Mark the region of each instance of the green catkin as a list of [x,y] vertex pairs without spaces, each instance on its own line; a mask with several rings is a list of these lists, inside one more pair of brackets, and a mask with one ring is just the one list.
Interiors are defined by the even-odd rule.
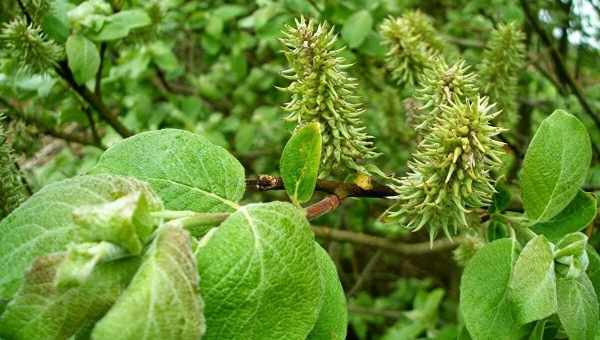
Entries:
[[443,43],[434,28],[429,17],[417,11],[413,12],[409,12],[398,18],[389,18],[385,19],[380,29],[381,34],[383,38],[383,42],[387,47],[388,51],[386,55],[386,66],[391,72],[391,76],[400,85],[404,87],[409,87],[419,83],[425,70],[431,67],[435,56],[439,55],[443,49]]
[[421,79],[421,85],[416,91],[415,98],[419,100],[422,104],[417,110],[416,125],[416,129],[423,134],[426,134],[430,126],[439,114],[443,105],[451,105],[453,98],[468,99],[476,98],[478,91],[476,84],[476,75],[468,72],[470,66],[466,66],[464,61],[460,61],[450,66],[441,58],[436,58],[430,69],[425,70],[424,74]]
[[455,97],[449,105],[442,105],[440,113],[432,124],[431,130],[419,144],[413,159],[408,164],[409,170],[406,176],[398,180],[394,188],[398,194],[396,207],[389,212],[389,217],[410,229],[415,231],[427,226],[432,240],[440,229],[449,237],[460,228],[468,228],[467,215],[472,208],[479,208],[491,204],[495,181],[491,173],[500,167],[503,144],[494,138],[504,130],[490,124],[500,112],[488,103],[487,98],[463,99]]
[[53,41],[49,40],[38,25],[31,23],[29,25],[23,17],[17,17],[8,23],[4,24],[0,33],[0,45],[5,51],[9,51],[12,58],[17,61],[20,69],[28,73],[37,74],[43,74],[49,72],[63,56],[63,49]]
[[0,113],[0,219],[4,218],[22,202],[27,198],[27,191],[23,183],[19,172],[15,165],[15,161],[12,153],[12,149],[8,143],[6,132],[3,125],[4,118]]
[[489,97],[492,102],[496,102],[504,112],[511,113],[515,112],[515,99],[518,73],[524,64],[524,35],[513,22],[509,24],[500,25],[494,30],[483,54],[483,60],[479,70],[480,78],[480,89]]
[[345,70],[351,66],[339,55],[343,49],[335,49],[337,37],[334,32],[334,28],[325,23],[316,25],[313,20],[297,19],[295,27],[287,26],[281,40],[285,47],[283,52],[287,58],[290,68],[282,72],[283,76],[293,82],[282,90],[291,95],[291,100],[282,107],[289,114],[288,120],[295,121],[300,125],[315,121],[321,124],[323,143],[323,149],[321,163],[321,177],[337,169],[349,168],[361,173],[370,174],[363,162],[378,156],[373,145],[372,137],[367,134],[360,118],[364,111],[362,104],[356,94],[357,83],[355,79],[348,76]]

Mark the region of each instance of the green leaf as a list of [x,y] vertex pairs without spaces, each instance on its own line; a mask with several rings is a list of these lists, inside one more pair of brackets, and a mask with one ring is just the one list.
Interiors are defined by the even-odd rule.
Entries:
[[346,335],[348,318],[345,294],[337,273],[336,267],[326,251],[319,245],[315,243],[316,256],[320,272],[322,290],[320,309],[317,321],[311,332],[306,339],[309,340],[341,340],[346,339]]
[[556,241],[567,234],[579,231],[583,229],[593,221],[597,212],[597,201],[594,195],[579,190],[575,197],[565,209],[548,221],[534,225],[531,229],[538,234],[542,234],[552,241]]
[[593,339],[598,330],[599,318],[598,309],[599,307],[597,297],[590,279],[585,275],[581,275],[576,279],[562,278],[557,281],[558,302],[558,316],[564,329],[570,340],[582,340]]
[[212,13],[215,16],[219,17],[222,21],[227,21],[247,13],[248,11],[248,7],[239,5],[222,5],[214,10]]
[[83,84],[94,78],[98,70],[100,63],[100,56],[97,48],[94,43],[83,36],[78,34],[76,35],[72,35],[67,39],[66,46],[66,52],[69,66],[77,83],[79,84]]
[[131,10],[123,10],[108,17],[101,30],[96,34],[91,36],[92,39],[96,41],[107,41],[119,39],[126,37],[133,29],[144,27],[149,25],[152,23],[150,18],[144,10],[140,9],[135,9]]
[[8,306],[5,312],[0,318],[0,337],[25,340],[66,339],[77,333],[81,329],[91,326],[105,314],[125,289],[139,264],[139,259],[133,258],[106,263],[98,266],[88,281],[82,285],[69,289],[59,289],[54,285],[56,270],[65,257],[61,252],[50,255],[39,257],[25,275],[24,283]]
[[272,202],[273,203],[247,205],[232,214],[214,233],[205,246],[197,250],[198,270],[201,278],[200,287],[205,303],[205,312],[207,324],[207,332],[204,339],[305,339],[316,322],[321,295],[320,274],[314,246],[314,237],[303,211],[288,203]]
[[561,276],[574,278],[583,274],[587,269],[589,263],[588,254],[586,251],[587,241],[588,239],[586,235],[580,232],[577,232],[566,235],[556,243],[556,249],[554,254],[556,265],[556,271]]
[[565,208],[575,196],[585,179],[591,160],[591,148],[590,139],[584,126],[576,117],[562,110],[557,110],[542,122],[530,144],[524,160],[521,182],[524,208],[529,218],[535,222],[546,222]]
[[515,244],[511,239],[501,239],[488,244],[479,250],[469,262],[465,269],[461,280],[460,295],[460,308],[468,330],[474,339],[481,340],[498,340],[502,339],[511,340],[518,339],[523,333],[524,329],[520,327],[509,299],[509,282],[511,281],[512,269],[516,257]]
[[10,299],[22,282],[22,275],[36,257],[64,250],[67,244],[76,240],[78,228],[73,220],[72,213],[76,208],[82,205],[106,203],[135,192],[142,191],[146,193],[152,210],[158,210],[162,206],[160,201],[151,191],[148,185],[132,178],[119,176],[101,175],[99,176],[81,176],[48,185],[35,194],[18,208],[10,215],[0,222],[0,280],[0,299]]
[[519,256],[515,264],[510,284],[510,297],[515,306],[514,310],[518,321],[523,324],[543,319],[555,313],[557,307],[556,286],[556,279],[554,263],[553,245],[546,240],[544,236],[540,235],[530,240],[526,245]]
[[588,277],[592,283],[595,291],[597,295],[600,295],[600,256],[596,250],[592,246],[588,245],[586,249],[588,256],[589,260],[589,264],[586,272]]
[[360,46],[364,41],[370,32],[373,24],[373,19],[370,13],[366,10],[362,10],[355,13],[350,17],[346,21],[342,29],[341,33],[343,38],[348,44],[350,48],[356,48]]
[[548,320],[546,318],[545,320],[541,320],[537,322],[533,330],[528,338],[528,340],[543,340],[544,338],[544,332],[546,324]]
[[47,14],[43,16],[41,25],[45,33],[52,39],[59,43],[64,44],[67,40],[69,36],[69,28],[67,23],[61,20],[58,16],[51,14]]
[[292,201],[296,203],[302,203],[308,201],[312,197],[316,184],[318,173],[321,154],[321,136],[319,123],[314,122],[305,125],[296,131],[289,140],[284,148],[280,162],[280,170],[285,188]]
[[244,170],[241,164],[224,149],[213,144],[200,135],[181,130],[167,129],[157,131],[145,132],[121,141],[104,152],[92,173],[110,173],[134,176],[148,182],[163,201],[167,209],[178,210],[190,210],[198,212],[231,212],[238,208],[237,202],[242,198],[245,188]]
[[198,274],[191,246],[191,239],[187,231],[173,226],[160,227],[156,237],[146,254],[142,263],[129,286],[106,315],[96,324],[91,337],[96,340],[111,339],[200,339],[205,330],[202,302],[198,292]]

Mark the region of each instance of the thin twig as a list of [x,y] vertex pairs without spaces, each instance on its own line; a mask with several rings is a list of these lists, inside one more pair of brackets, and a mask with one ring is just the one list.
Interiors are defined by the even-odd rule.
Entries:
[[351,297],[355,295],[362,287],[381,257],[383,253],[382,249],[377,249],[374,255],[370,258],[368,262],[365,266],[358,279],[353,286],[347,293],[347,297]]
[[[398,195],[395,191],[388,187],[372,181],[371,188],[363,188],[354,183],[325,180],[318,180],[316,186],[315,190],[336,195],[341,199],[348,197],[360,197],[383,198],[391,197]],[[246,179],[246,185],[248,190],[261,191],[280,190],[284,189],[283,181],[281,177],[268,175],[260,175],[255,179]]]
[[100,58],[100,62],[96,76],[95,81],[94,94],[99,97],[102,97],[101,91],[101,87],[102,73],[105,60],[105,54],[107,46],[106,42],[102,42],[100,46],[100,52],[99,50]]
[[530,8],[527,0],[521,0],[521,5],[528,20],[538,35],[540,36],[541,40],[550,52],[550,56],[556,68],[556,70],[560,77],[566,81],[569,87],[578,100],[583,109],[590,117],[599,128],[600,126],[600,119],[596,114],[589,103],[584,96],[578,85],[573,79],[568,70],[558,51],[553,44],[550,37],[540,24],[537,19],[533,14]]
[[92,111],[87,106],[83,108],[83,109],[87,116],[90,127],[95,143],[104,147],[102,144],[100,136],[97,130],[95,122]]
[[352,232],[347,230],[334,229],[323,227],[313,226],[312,229],[316,236],[337,241],[357,244],[380,249],[384,251],[408,255],[418,255],[450,250],[456,247],[463,242],[463,238],[456,236],[453,240],[445,239],[441,239],[433,242],[411,243],[403,243],[393,240],[361,233]]

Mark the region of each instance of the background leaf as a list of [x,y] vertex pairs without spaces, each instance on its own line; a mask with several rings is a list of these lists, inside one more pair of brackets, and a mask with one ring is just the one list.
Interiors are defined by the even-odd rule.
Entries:
[[364,41],[370,32],[373,24],[373,19],[370,13],[366,10],[362,10],[355,13],[349,18],[345,22],[342,29],[342,35],[343,39],[347,42],[350,48],[356,48],[360,46]]
[[563,278],[559,279],[557,284],[558,300],[558,315],[562,325],[570,340],[582,340],[593,339],[598,330],[599,318],[598,309],[599,307],[597,297],[592,284],[587,275],[583,274],[575,279],[571,279]]
[[321,141],[320,124],[315,122],[307,124],[296,131],[287,143],[283,151],[280,163],[280,170],[286,190],[292,201],[296,203],[302,203],[308,201],[313,195],[317,179],[321,154]]
[[74,209],[81,205],[105,203],[133,192],[142,191],[147,194],[148,201],[153,210],[157,210],[162,206],[157,196],[152,193],[148,185],[132,178],[120,176],[100,175],[98,176],[81,176],[48,185],[34,195],[0,223],[0,274],[0,299],[10,299],[22,282],[22,275],[36,257],[63,250],[69,242],[74,241],[76,237],[76,226],[72,218],[72,213]]
[[77,34],[78,35],[72,35],[67,39],[66,46],[66,50],[69,68],[70,68],[77,83],[83,84],[94,78],[98,70],[100,63],[100,56],[98,50],[93,42],[81,35]]
[[121,141],[110,148],[102,155],[92,173],[110,173],[128,175],[147,181],[161,198],[168,209],[179,210],[190,210],[198,212],[231,212],[237,208],[237,202],[242,198],[245,188],[244,170],[241,164],[224,149],[211,143],[202,136],[182,130],[166,129],[157,131],[145,132]]
[[139,269],[127,289],[119,298],[113,307],[96,325],[91,336],[96,340],[111,339],[200,339],[204,331],[205,327],[201,298],[198,293],[198,276],[195,259],[191,247],[191,240],[188,232],[180,228],[171,226],[166,226],[160,228]]
[[315,248],[317,260],[320,271],[322,290],[322,295],[320,309],[317,321],[306,340],[341,340],[346,339],[346,334],[348,319],[348,313],[346,303],[346,299],[343,288],[339,279],[336,267],[329,255],[322,247],[315,242]]
[[543,319],[555,313],[557,307],[556,286],[556,279],[552,244],[549,243],[544,236],[540,235],[530,240],[519,255],[514,267],[510,285],[510,293],[511,299],[515,306],[515,313],[518,320],[521,324],[525,324],[537,320]]
[[469,262],[465,269],[461,280],[460,293],[460,309],[464,317],[466,326],[473,339],[482,340],[497,340],[502,339],[511,340],[518,339],[523,333],[524,329],[519,326],[516,316],[513,312],[508,292],[512,271],[512,267],[515,261],[516,255],[514,242],[510,239],[501,239],[488,244],[479,250]]
[[576,117],[562,110],[557,110],[542,122],[530,144],[524,159],[521,182],[524,208],[529,218],[537,222],[543,222],[547,221],[556,215],[567,206],[577,193],[584,181],[591,161],[591,147],[590,140],[585,127]]
[[320,274],[314,246],[314,237],[302,210],[288,203],[274,202],[263,204],[253,204],[242,207],[228,218],[216,231],[205,247],[199,248],[197,252],[198,270],[200,274],[200,289],[206,305],[205,310],[207,325],[206,339],[306,339],[317,319],[321,294]]
[[90,278],[83,285],[64,290],[55,288],[55,271],[65,256],[61,252],[37,258],[27,273],[23,285],[0,318],[0,335],[10,339],[34,340],[57,339],[67,339],[82,329],[91,326],[105,314],[125,289],[139,264],[138,258],[133,258],[105,263],[100,265],[95,269]]
[[548,221],[534,225],[531,229],[538,234],[543,234],[551,241],[556,241],[563,237],[564,235],[582,230],[593,221],[597,213],[597,201],[594,195],[579,190],[575,197],[565,209]]

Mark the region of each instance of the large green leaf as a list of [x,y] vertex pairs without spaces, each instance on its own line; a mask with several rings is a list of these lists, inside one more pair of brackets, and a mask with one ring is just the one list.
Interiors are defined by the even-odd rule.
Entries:
[[69,37],[66,43],[66,50],[69,68],[70,68],[77,83],[82,84],[94,78],[98,70],[100,63],[100,57],[99,52],[93,42],[92,42],[82,35],[77,34]]
[[467,329],[474,339],[481,340],[512,340],[517,339],[522,335],[524,330],[519,325],[511,303],[509,299],[509,283],[511,279],[513,265],[516,257],[515,244],[511,239],[501,239],[491,243],[480,249],[470,261],[465,269],[461,280],[460,295],[460,309],[464,317]]
[[57,289],[55,283],[56,269],[65,256],[61,253],[56,253],[38,258],[26,274],[24,283],[8,306],[5,312],[0,318],[0,337],[4,336],[8,339],[36,340],[57,339],[66,339],[75,334],[80,330],[91,326],[105,314],[125,289],[139,264],[138,258],[133,258],[106,263],[98,266],[93,273],[90,279],[83,284],[69,289]]
[[283,151],[280,163],[280,169],[285,188],[292,201],[296,203],[302,203],[308,201],[312,197],[315,187],[317,179],[321,154],[321,143],[320,124],[315,122],[307,124],[296,131],[287,143]]
[[307,339],[310,340],[342,340],[346,338],[347,324],[347,310],[345,294],[337,273],[336,267],[326,251],[319,245],[315,243],[315,247],[318,265],[320,270],[321,278],[322,292],[321,305],[317,321]]
[[360,46],[364,41],[370,32],[373,24],[373,19],[370,13],[366,10],[362,10],[355,13],[350,17],[346,21],[342,29],[342,35],[343,39],[347,42],[350,48],[356,48]]
[[152,23],[151,19],[145,11],[141,9],[134,9],[130,10],[123,10],[108,17],[101,30],[96,34],[91,36],[93,40],[100,41],[107,41],[119,39],[126,37],[133,29],[147,26]]
[[275,202],[264,204],[253,204],[242,207],[224,222],[205,245],[197,250],[198,270],[201,278],[200,285],[205,304],[207,327],[206,339],[305,339],[316,322],[321,295],[320,274],[314,246],[314,237],[302,210],[288,203]]
[[582,230],[595,218],[597,211],[597,200],[592,194],[579,190],[575,197],[566,208],[547,222],[537,224],[531,228],[536,233],[545,235],[550,241],[556,241],[563,237],[564,235]]
[[544,236],[540,235],[529,241],[525,246],[515,264],[510,285],[510,295],[515,307],[515,312],[517,319],[522,325],[533,321],[543,319],[555,313],[557,307],[556,288],[556,279],[554,263],[553,246],[546,240]]
[[151,210],[157,210],[162,206],[159,200],[152,192],[148,185],[133,178],[107,175],[81,176],[48,185],[34,195],[0,223],[0,281],[0,299],[10,299],[20,285],[22,280],[23,274],[36,257],[63,250],[69,242],[74,241],[77,235],[77,227],[72,218],[72,213],[75,208],[84,205],[105,203],[138,191],[146,193]]
[[593,339],[599,329],[599,307],[597,297],[592,284],[587,275],[583,274],[576,278],[572,279],[564,278],[559,279],[557,283],[558,301],[558,315],[562,325],[570,340],[582,340]]
[[562,110],[557,110],[542,122],[530,144],[524,160],[521,182],[524,208],[530,219],[536,222],[545,222],[555,216],[567,206],[575,196],[585,179],[591,160],[591,143],[585,127],[576,117]]
[[182,210],[190,210],[198,212],[229,212],[234,211],[245,190],[244,170],[241,164],[224,149],[213,144],[200,135],[181,130],[166,129],[157,131],[145,132],[121,141],[110,148],[102,155],[93,173],[110,173],[134,176],[148,182],[163,200],[167,209]]
[[127,289],[121,296],[105,317],[97,323],[92,333],[92,337],[96,340],[109,339],[182,339],[199,339],[203,334],[205,327],[201,299],[198,293],[198,274],[195,260],[191,247],[191,240],[188,232],[178,227],[166,226],[159,229],[157,236],[148,250],[140,267]]

